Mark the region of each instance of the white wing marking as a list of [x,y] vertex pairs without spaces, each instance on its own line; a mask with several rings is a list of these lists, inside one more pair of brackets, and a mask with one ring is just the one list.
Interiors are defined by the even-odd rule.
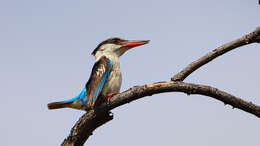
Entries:
[[105,66],[103,65],[99,68],[98,69],[96,73],[97,73],[97,76],[101,76],[105,71]]

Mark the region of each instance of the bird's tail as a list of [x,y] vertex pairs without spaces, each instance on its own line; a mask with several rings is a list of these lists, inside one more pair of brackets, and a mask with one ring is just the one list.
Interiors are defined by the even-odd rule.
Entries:
[[73,101],[69,102],[66,102],[62,101],[63,102],[54,102],[50,103],[46,106],[48,106],[48,109],[52,110],[52,109],[67,108],[72,106]]
[[[70,108],[81,109],[81,106],[79,101],[77,100],[82,99],[85,97],[86,88],[83,88],[83,89],[80,94],[68,100],[58,102],[54,102],[50,103],[46,106],[48,106],[48,109],[52,110],[53,109],[66,108]],[[86,100],[88,100],[87,97]]]

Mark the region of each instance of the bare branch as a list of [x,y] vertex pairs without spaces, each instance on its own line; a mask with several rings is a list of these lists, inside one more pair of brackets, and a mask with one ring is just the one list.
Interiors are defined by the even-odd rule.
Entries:
[[93,131],[100,126],[113,119],[113,115],[109,114],[111,113],[106,110],[102,110],[106,112],[99,112],[101,113],[95,112],[92,110],[82,116],[74,126],[71,130],[70,135],[65,139],[61,145],[64,146],[80,146],[84,145],[85,141],[87,140],[89,136],[91,136]]
[[193,62],[172,78],[170,82],[161,82],[148,85],[140,86],[136,86],[124,92],[114,96],[111,100],[109,104],[105,103],[102,104],[95,109],[90,111],[82,116],[79,120],[71,130],[70,135],[63,141],[62,146],[80,145],[79,146],[83,145],[95,129],[100,126],[113,119],[113,115],[110,115],[109,111],[117,107],[138,99],[144,97],[166,92],[180,92],[188,94],[188,95],[193,94],[204,95],[216,99],[232,106],[239,109],[252,114],[260,118],[260,106],[255,105],[251,102],[244,101],[243,99],[239,98],[225,92],[209,86],[194,84],[187,83],[181,82],[193,72],[205,64],[222,55],[234,49],[248,44],[255,43],[260,43],[260,26],[256,30],[238,39],[224,45],[210,52],[196,61]]
[[[156,94],[167,92],[181,92],[185,93],[189,95],[192,94],[196,94],[208,96],[216,99],[232,106],[252,114],[260,118],[260,107],[250,102],[245,101],[240,98],[234,96],[225,92],[209,86],[180,82],[176,82],[170,81],[172,82],[162,82],[141,86],[136,86],[124,92],[114,96],[111,100],[109,104],[103,103],[98,107],[97,111],[108,111],[125,104],[143,97],[150,96]],[[68,138],[64,140],[63,145],[70,144],[74,144],[79,145],[78,140],[85,142],[88,138],[92,132],[95,129],[97,125],[100,126],[98,123],[93,130],[93,123],[97,122],[105,116],[101,114],[96,114],[92,110],[88,113],[83,115],[74,128],[72,128],[71,133]],[[82,134],[87,133],[89,134]],[[102,123],[103,124],[106,122]]]
[[259,35],[256,39],[256,42],[259,43],[260,43],[260,37]]
[[195,61],[190,64],[180,72],[174,76],[171,80],[174,81],[182,81],[187,77],[193,72],[202,66],[216,58],[236,48],[253,43],[259,43],[260,41],[260,27],[258,27],[252,32],[240,38],[228,43],[221,46],[208,53],[202,57]]

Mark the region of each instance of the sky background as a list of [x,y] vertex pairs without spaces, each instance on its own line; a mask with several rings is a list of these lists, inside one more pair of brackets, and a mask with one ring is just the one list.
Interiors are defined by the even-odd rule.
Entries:
[[[126,1],[116,0],[102,1],[72,0],[0,0],[0,80],[1,97],[0,108],[1,120],[0,129],[1,145],[8,146],[23,145],[36,146],[58,146],[69,134],[71,128],[85,112],[71,109],[65,109],[49,111],[47,107],[47,103],[71,98],[79,93],[88,79],[95,59],[91,54],[92,50],[102,41],[110,37],[120,37],[128,39],[148,39],[152,41],[147,45],[135,48],[121,57],[121,69],[123,77],[121,92],[135,85],[142,85],[160,81],[169,81],[171,77],[191,62],[219,46],[252,31],[260,25],[260,6],[256,0],[220,0],[216,1],[202,0],[191,1],[171,0],[130,0]],[[167,146],[177,145],[182,146],[217,146],[221,145],[252,146],[259,146],[260,119],[250,114],[226,105],[221,102],[208,97],[196,95],[188,96],[182,93],[165,93],[141,99],[114,109],[114,120],[97,129],[85,144],[89,146],[98,146],[105,145],[122,146],[143,145],[156,146],[160,145]],[[185,81],[213,86],[237,96],[260,105],[260,73],[259,64],[260,44],[252,44],[235,50],[226,54],[204,66],[188,77]]]

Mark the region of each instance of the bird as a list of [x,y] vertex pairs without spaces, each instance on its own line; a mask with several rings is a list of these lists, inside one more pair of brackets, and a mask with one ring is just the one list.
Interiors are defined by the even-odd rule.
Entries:
[[56,102],[48,103],[48,109],[53,110],[51,109],[70,108],[80,110],[88,111],[94,108],[105,101],[110,101],[111,97],[112,97],[120,92],[122,81],[122,75],[120,70],[120,66],[119,57],[123,55],[124,53],[132,48],[143,45],[149,43],[149,40],[128,40],[117,37],[113,37],[115,38],[110,38],[101,42],[94,50],[91,54],[95,57],[95,63],[92,69],[89,79],[80,93],[76,96],[68,100]]

